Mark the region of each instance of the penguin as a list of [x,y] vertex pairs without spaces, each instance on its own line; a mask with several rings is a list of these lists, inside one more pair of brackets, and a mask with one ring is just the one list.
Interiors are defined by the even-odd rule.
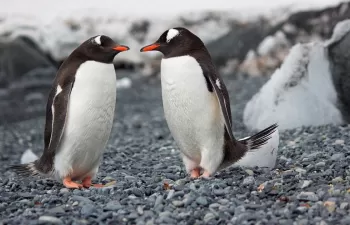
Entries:
[[[218,73],[213,63],[209,52],[200,38],[186,28],[180,27],[176,27],[171,29],[164,31],[155,43],[146,46],[140,49],[141,52],[153,51],[157,51],[163,54],[161,61],[161,79],[162,99],[165,118],[171,133],[180,150],[181,156],[187,173],[193,178],[209,178],[218,171],[227,167],[240,160],[248,151],[255,151],[268,142],[278,125],[274,124],[251,136],[240,139],[236,139],[233,134],[232,127],[232,120],[229,95],[226,87],[222,79]],[[204,170],[201,176],[201,169]]]
[[30,163],[10,166],[16,173],[22,176],[34,176],[38,175],[55,179],[60,182],[67,188],[73,189],[93,186],[102,188],[103,184],[92,184],[99,167],[104,149],[109,138],[113,124],[116,99],[116,75],[113,63],[113,59],[118,53],[129,50],[129,47],[116,44],[110,37],[103,35],[97,35],[86,40],[71,53],[59,68],[50,91],[46,107],[46,117],[44,133],[44,151],[38,159]]

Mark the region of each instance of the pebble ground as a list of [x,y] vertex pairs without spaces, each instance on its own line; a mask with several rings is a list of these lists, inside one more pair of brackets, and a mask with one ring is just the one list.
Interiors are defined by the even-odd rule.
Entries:
[[[46,179],[20,178],[6,168],[10,165],[18,163],[21,155],[28,147],[38,154],[42,151],[44,116],[0,127],[0,225],[15,224],[134,224],[233,224],[241,225],[260,224],[276,225],[339,224],[350,224],[350,126],[338,126],[308,127],[282,132],[276,168],[270,172],[257,168],[227,168],[208,180],[190,180],[186,174],[178,153],[178,149],[171,136],[164,119],[161,98],[160,81],[155,79],[134,81],[132,88],[118,91],[116,116],[112,134],[96,181],[108,183],[108,187],[98,189],[68,190],[56,181]],[[230,92],[234,123],[234,133],[238,138],[248,134],[242,123],[242,113],[245,104],[264,82],[264,78],[238,79],[223,77]]]

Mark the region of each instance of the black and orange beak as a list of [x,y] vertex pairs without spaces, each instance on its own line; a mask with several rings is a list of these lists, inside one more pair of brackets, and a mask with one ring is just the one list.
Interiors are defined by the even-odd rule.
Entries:
[[140,49],[140,52],[144,52],[156,50],[160,45],[161,44],[156,43],[152,43],[154,44],[148,45]]
[[118,46],[113,47],[113,49],[120,52],[127,51],[130,49],[128,46],[120,45],[116,45]]

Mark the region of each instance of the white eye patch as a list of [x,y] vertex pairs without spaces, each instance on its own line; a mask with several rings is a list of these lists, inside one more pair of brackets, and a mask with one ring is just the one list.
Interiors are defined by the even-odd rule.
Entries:
[[97,36],[94,40],[98,45],[101,45],[101,36]]
[[169,29],[169,30],[166,37],[167,41],[166,39],[167,43],[168,43],[175,37],[179,35],[179,31],[175,29]]

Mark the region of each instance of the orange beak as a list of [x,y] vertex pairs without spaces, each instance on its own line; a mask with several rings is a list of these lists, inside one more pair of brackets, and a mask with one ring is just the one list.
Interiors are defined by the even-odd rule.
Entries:
[[117,51],[121,52],[129,50],[129,47],[121,45],[118,45],[113,48],[113,49]]
[[144,52],[156,50],[160,45],[161,44],[153,43],[155,44],[148,45],[140,49],[140,52]]

